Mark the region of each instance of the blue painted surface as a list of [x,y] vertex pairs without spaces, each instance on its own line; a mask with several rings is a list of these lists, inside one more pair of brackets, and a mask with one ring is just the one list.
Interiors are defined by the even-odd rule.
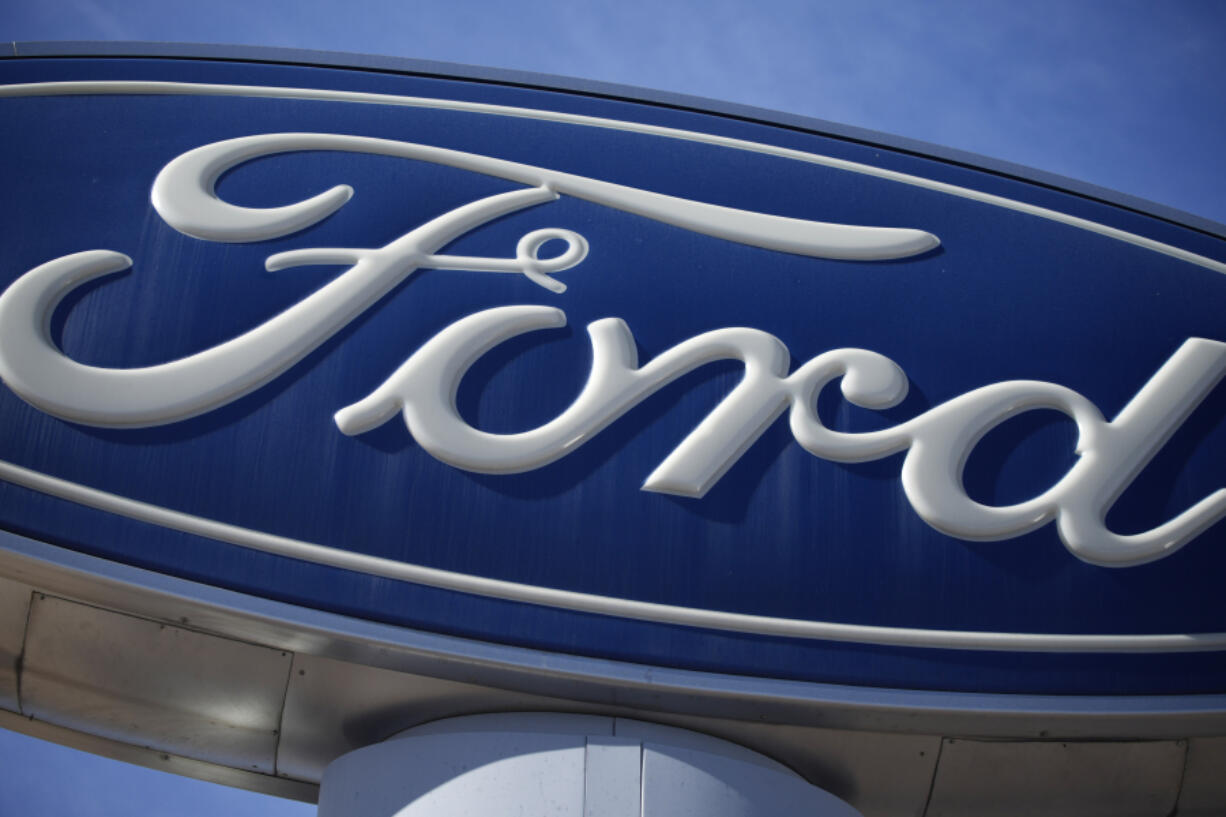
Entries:
[[[585,95],[652,103],[660,106],[719,114],[731,118],[768,123],[935,158],[1057,188],[1182,224],[1221,237],[1226,236],[1226,224],[1134,195],[1032,167],[931,142],[767,107],[739,104],[720,99],[555,74],[492,68],[453,62],[335,51],[180,42],[85,41],[81,42],[52,41],[48,42],[13,42],[13,57],[65,58],[98,57],[199,59],[288,64],[468,80],[502,85],[570,91]],[[1192,99],[1168,100],[1168,104],[1197,107]],[[517,23],[531,30],[533,24],[518,16]],[[703,76],[713,78],[713,72],[704,71]],[[11,56],[0,53],[0,60]],[[728,85],[720,86],[726,94]]]
[[[0,287],[39,263],[70,252],[104,247],[132,255],[134,271],[93,285],[57,312],[53,333],[71,357],[103,366],[139,366],[173,359],[230,338],[289,306],[337,274],[335,268],[263,272],[265,256],[304,246],[379,246],[445,210],[514,185],[467,172],[400,160],[314,152],[258,161],[224,178],[218,190],[230,201],[259,207],[294,201],[343,181],[358,193],[337,215],[303,233],[254,245],[218,245],[179,235],[148,205],[148,188],[160,167],[187,148],[258,131],[331,131],[416,141],[492,155],[714,203],[817,220],[925,228],[941,237],[942,249],[911,261],[867,264],[799,258],[729,243],[567,198],[484,226],[447,249],[456,254],[508,256],[524,231],[554,226],[579,230],[593,247],[585,263],[560,276],[571,288],[557,297],[516,276],[424,270],[271,385],[208,416],[152,430],[101,430],[60,422],[0,390],[0,458],[114,493],[269,532],[434,567],[610,596],[771,616],[892,626],[1024,632],[1138,633],[1226,631],[1220,585],[1226,561],[1220,524],[1175,555],[1147,566],[1112,570],[1078,562],[1049,527],[1005,543],[967,543],[932,531],[910,510],[897,479],[900,457],[853,467],[824,462],[803,451],[777,422],[700,502],[638,491],[643,479],[738,380],[736,367],[715,364],[662,391],[563,461],[517,477],[472,475],[437,462],[416,447],[399,420],[353,440],[335,431],[331,413],[365,395],[426,339],[459,317],[496,305],[539,302],[564,308],[570,326],[505,345],[475,366],[459,393],[464,416],[492,432],[527,429],[555,416],[577,392],[588,370],[587,322],[617,315],[635,331],[643,361],[704,330],[737,325],[767,330],[785,342],[796,364],[830,348],[860,346],[891,356],[909,375],[913,392],[903,405],[879,416],[822,396],[823,417],[851,431],[895,423],[980,385],[1016,378],[1055,381],[1085,394],[1110,418],[1188,336],[1226,340],[1221,274],[1067,226],[865,176],[657,137],[451,112],[256,99],[71,97],[3,100],[6,118],[23,126],[0,131],[8,181]],[[0,523],[15,532],[182,577],[342,613],[477,638],[662,665],[854,684],[1011,692],[1164,693],[1221,691],[1226,678],[1222,654],[1145,656],[978,653],[807,642],[630,622],[466,596],[283,559],[106,515],[0,484]],[[11,60],[0,64],[0,81],[147,78],[340,88],[467,99],[592,114],[720,133],[888,167],[1057,209],[1224,259],[1222,239],[1084,198],[915,156],[716,116],[527,89],[304,68],[147,60]],[[1226,388],[1213,393],[1121,500],[1108,522],[1123,533],[1149,529],[1221,486],[1226,440]],[[965,477],[972,497],[1001,505],[1036,493],[1068,469],[1075,439],[1068,423],[1037,413],[1013,421],[983,441]]]

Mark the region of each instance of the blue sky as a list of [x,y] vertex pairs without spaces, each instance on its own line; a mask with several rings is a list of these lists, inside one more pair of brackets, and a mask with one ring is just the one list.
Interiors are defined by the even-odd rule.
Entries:
[[1225,153],[1220,148],[1226,117],[1222,81],[1226,76],[1226,4],[1211,0],[1159,3],[1136,0],[978,0],[860,0],[843,4],[810,0],[680,0],[625,0],[615,3],[521,2],[496,5],[486,0],[357,0],[340,13],[336,3],[314,0],[182,2],[178,0],[12,0],[0,15],[0,37],[19,40],[89,39],[215,42],[377,53],[537,71],[688,93],[824,118],[968,150],[1078,178],[1226,222]]
[[168,815],[201,817],[308,817],[316,812],[314,806],[172,775],[73,750],[0,729],[0,767],[3,771],[4,786],[0,786],[0,815],[44,815],[48,817],[138,817]]
[[[1226,120],[1226,3],[1204,0],[1161,3],[1135,0],[965,0],[820,2],[816,0],[681,0],[624,0],[614,3],[364,0],[346,3],[300,0],[182,2],[178,0],[10,0],[0,5],[0,40],[136,40],[226,43],[374,53],[536,71],[680,92],[802,114],[946,145],[1073,177],[1226,223],[1226,150],[1222,149]],[[256,796],[75,753],[0,730],[0,760],[8,781],[0,790],[0,812],[76,815],[180,815],[311,814],[313,807]]]

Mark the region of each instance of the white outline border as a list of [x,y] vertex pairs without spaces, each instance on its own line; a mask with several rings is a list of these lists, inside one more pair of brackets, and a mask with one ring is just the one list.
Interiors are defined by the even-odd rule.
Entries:
[[474,576],[349,551],[254,530],[126,498],[0,461],[0,479],[38,492],[128,518],[269,553],[381,577],[482,596],[636,620],[772,636],[898,646],[975,650],[1000,650],[1034,652],[1097,652],[1120,653],[1194,652],[1226,649],[1226,633],[1131,635],[1080,635],[1013,633],[917,629],[812,621],[723,612],[602,596]]
[[[1226,633],[1130,635],[1079,635],[938,630],[845,624],[731,613],[607,597],[479,577],[357,553],[240,527],[130,499],[0,461],[0,479],[22,487],[136,520],[269,553],[378,576],[482,596],[645,621],[774,636],[899,646],[973,650],[1135,653],[1192,652],[1226,650]],[[80,81],[0,85],[0,97],[83,95],[200,95],[298,99],[430,108],[531,119],[641,133],[732,148],[849,171],[919,187],[1020,212],[1099,234],[1226,274],[1226,263],[1085,219],[974,190],[862,164],[781,147],[691,131],[581,115],[479,103],[354,92],[278,87],[135,81]]]
[[0,86],[0,97],[88,95],[195,95],[308,100],[423,108],[530,119],[645,134],[730,148],[838,169],[918,187],[1015,211],[1071,226],[1121,241],[1226,274],[1226,263],[1116,228],[1049,209],[959,186],[847,160],[734,138],[686,130],[591,116],[492,104],[372,93],[284,87],[150,81],[66,81],[56,82],[13,84]]

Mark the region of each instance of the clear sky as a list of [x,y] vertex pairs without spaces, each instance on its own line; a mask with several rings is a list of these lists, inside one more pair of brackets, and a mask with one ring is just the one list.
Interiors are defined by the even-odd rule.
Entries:
[[357,0],[343,4],[321,0],[209,0],[8,0],[0,6],[0,37],[17,40],[138,40],[230,43],[375,53],[529,70],[687,93],[818,117],[960,148],[1067,175],[1226,222],[1226,152],[1220,148],[1226,124],[1226,48],[1226,4],[1216,0],[1025,0],[858,0],[838,3],[815,0],[624,0],[615,3],[464,0]]
[[[288,0],[0,0],[0,40],[133,40],[224,43],[362,52],[543,72],[685,93],[776,109],[920,139],[1058,173],[1226,222],[1226,47],[1226,3],[1219,0],[924,0],[753,0],[621,0],[617,3],[460,0]],[[8,781],[0,790],[0,814],[97,815],[180,815],[311,814],[314,808],[202,784],[75,753],[0,731],[0,764]]]

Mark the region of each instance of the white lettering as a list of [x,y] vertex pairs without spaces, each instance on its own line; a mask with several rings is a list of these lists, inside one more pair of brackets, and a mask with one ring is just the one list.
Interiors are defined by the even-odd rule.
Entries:
[[[438,250],[461,235],[495,219],[567,194],[716,237],[779,251],[824,258],[887,260],[923,253],[938,245],[937,237],[920,230],[832,224],[776,216],[703,203],[499,159],[413,143],[344,135],[287,133],[251,136],[217,142],[186,152],[166,165],[153,184],[152,203],[166,222],[185,234],[215,241],[252,242],[286,235],[313,225],[345,205],[354,191],[341,185],[305,201],[274,208],[242,208],[220,200],[213,188],[222,174],[254,158],[296,151],[329,150],[384,155],[448,165],[527,184],[531,187],[491,196],[449,211],[379,249],[313,248],[275,254],[266,260],[268,270],[315,264],[352,264],[345,273],[304,300],[240,336],[186,358],[154,366],[126,369],[85,366],[65,357],[46,332],[54,308],[70,291],[94,278],[126,269],[132,260],[120,253],[100,249],[65,256],[30,270],[0,295],[0,378],[28,403],[63,419],[94,426],[143,427],[177,422],[217,408],[258,388],[291,367],[420,268],[520,273],[556,293],[566,287],[548,276],[581,262],[589,249],[577,232],[556,229],[532,231],[520,240],[514,260],[435,255]],[[537,257],[542,244],[555,237],[567,240],[568,250],[552,260]]]
[[[820,354],[788,377],[789,354],[778,338],[756,329],[734,328],[711,331],[676,345],[640,368],[633,336],[622,320],[610,317],[588,325],[594,363],[579,398],[555,419],[526,433],[496,434],[471,427],[456,410],[456,392],[467,368],[496,345],[525,332],[566,325],[563,311],[545,306],[508,306],[485,310],[457,321],[427,342],[369,396],[335,414],[343,433],[358,434],[378,426],[399,411],[417,442],[436,459],[469,471],[498,474],[531,471],[567,455],[661,387],[692,370],[716,360],[733,359],[744,362],[744,378],[646,479],[643,490],[700,498],[785,409],[794,438],[815,457],[842,462],[866,462],[906,450],[902,471],[903,489],[916,512],[935,529],[965,540],[999,540],[1017,537],[1055,520],[1062,540],[1074,554],[1090,563],[1113,566],[1135,565],[1166,556],[1226,515],[1226,489],[1221,489],[1154,530],[1126,536],[1107,531],[1104,520],[1113,503],[1226,372],[1226,344],[1198,338],[1188,339],[1110,424],[1090,401],[1066,387],[1039,381],[1004,381],[963,394],[895,427],[867,433],[836,432],[824,426],[816,411],[817,396],[826,385],[840,378],[843,395],[855,405],[876,410],[896,406],[907,394],[907,377],[895,363],[875,352],[843,348]],[[1013,416],[1035,409],[1055,409],[1071,417],[1079,428],[1078,461],[1059,481],[1035,498],[1010,506],[987,506],[970,499],[962,483],[963,466],[984,434]]]
[[[1226,373],[1226,343],[1196,338],[1187,340],[1111,423],[1086,398],[1061,385],[1032,381],[999,382],[958,396],[890,429],[858,434],[832,431],[816,415],[817,396],[836,379],[849,402],[870,409],[890,408],[906,397],[908,378],[893,361],[869,350],[840,348],[817,356],[788,376],[790,353],[776,337],[752,328],[722,328],[688,339],[640,366],[632,333],[620,318],[607,318],[588,325],[594,363],[579,398],[555,419],[526,433],[494,434],[471,427],[455,410],[455,394],[463,375],[481,355],[517,334],[566,324],[564,312],[547,306],[505,306],[463,317],[425,343],[368,397],[336,413],[336,423],[346,435],[370,430],[400,411],[413,437],[438,460],[469,471],[504,474],[531,471],[567,455],[664,385],[714,360],[740,360],[743,379],[644,481],[643,490],[701,498],[784,411],[796,441],[816,457],[843,462],[867,461],[906,451],[900,479],[917,515],[942,532],[971,541],[1013,538],[1054,521],[1065,545],[1081,559],[1100,565],[1133,565],[1164,557],[1226,515],[1226,490],[1217,491],[1166,523],[1144,533],[1120,536],[1105,529],[1104,517],[1125,489]],[[579,233],[553,228],[529,232],[520,239],[513,258],[472,258],[437,254],[450,241],[497,218],[568,195],[726,240],[817,258],[881,260],[914,256],[938,245],[936,237],[921,230],[830,224],[740,210],[484,156],[418,144],[335,134],[269,134],[222,141],[187,152],[169,163],[154,182],[152,204],[169,224],[186,234],[214,241],[245,242],[284,236],[317,223],[348,202],[354,191],[343,184],[300,203],[257,210],[222,202],[213,189],[221,174],[253,158],[294,151],[335,150],[391,156],[453,166],[528,185],[464,205],[432,219],[381,248],[304,248],[267,258],[268,270],[315,264],[344,264],[350,268],[317,292],[240,336],[185,358],[149,367],[120,369],[82,365],[62,354],[49,336],[50,317],[64,296],[87,281],[131,266],[128,256],[102,249],[57,258],[24,274],[0,296],[0,378],[25,401],[54,416],[87,425],[142,427],[175,422],[217,409],[279,376],[420,268],[521,273],[553,293],[566,290],[552,275],[583,262],[590,248]],[[1078,459],[1065,475],[1037,497],[1011,506],[991,507],[972,501],[962,485],[963,466],[982,436],[1012,416],[1041,407],[1061,411],[1079,426]],[[553,238],[567,242],[565,252],[541,259],[539,250]]]

